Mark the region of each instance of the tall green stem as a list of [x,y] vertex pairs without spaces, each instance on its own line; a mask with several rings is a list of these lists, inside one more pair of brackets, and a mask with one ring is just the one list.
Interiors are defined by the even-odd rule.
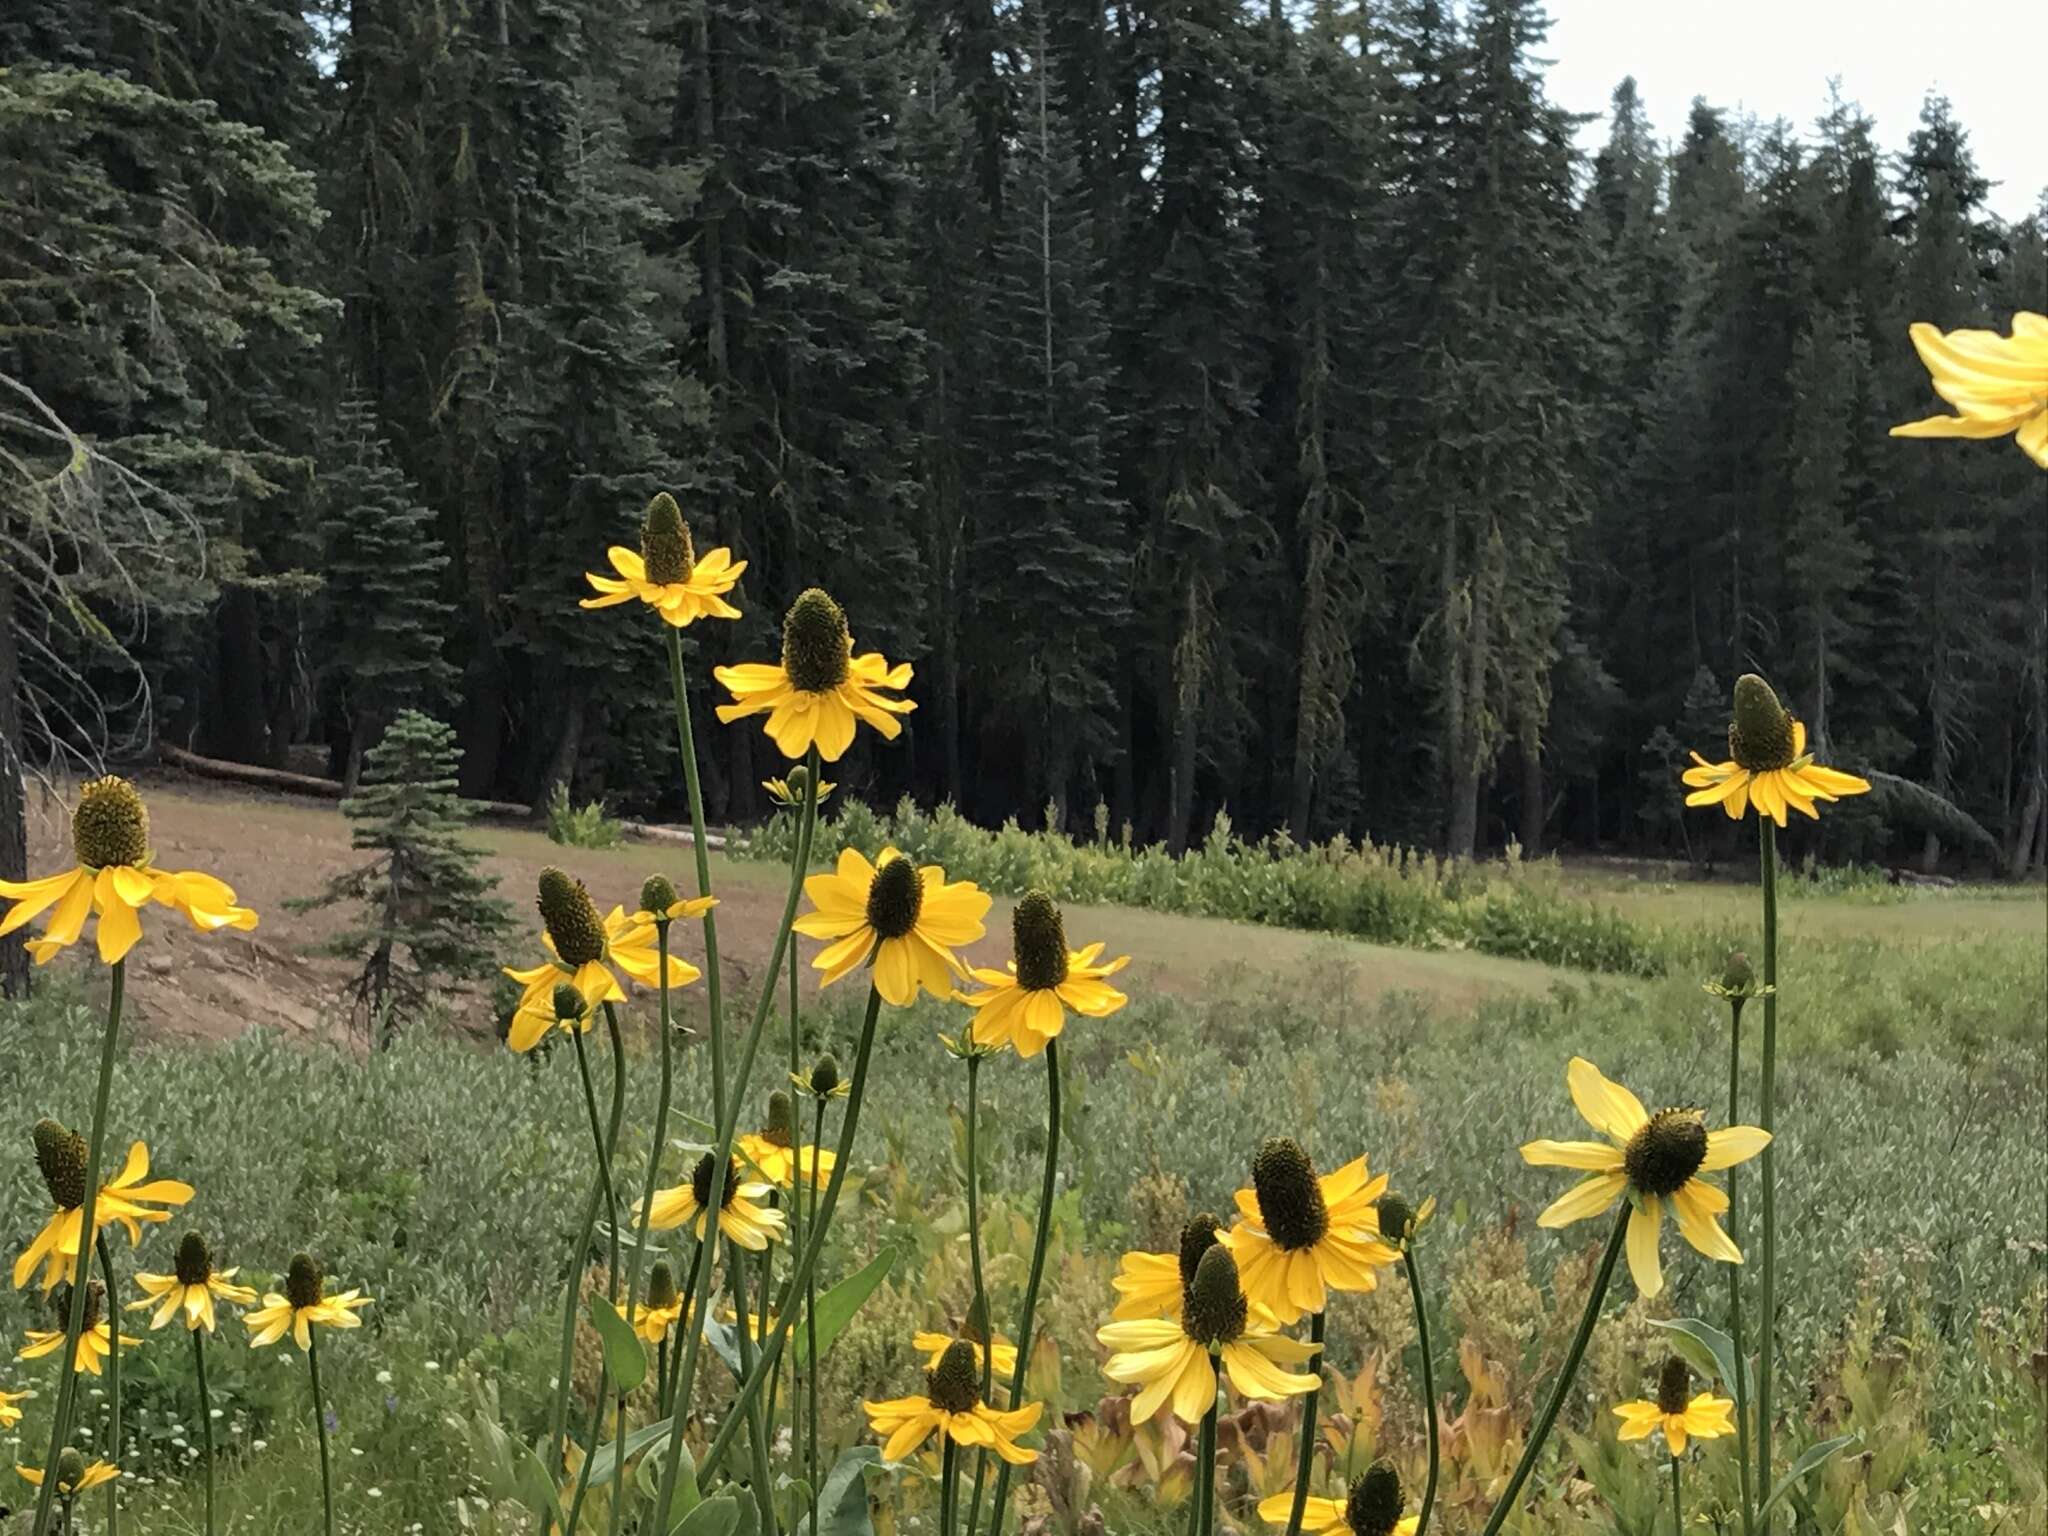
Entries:
[[[818,1488],[819,1364],[816,1323],[816,1276],[807,1274],[803,1282],[805,1334],[805,1358],[810,1366],[805,1379],[808,1396],[806,1406],[806,1462],[807,1482],[810,1492],[810,1534],[816,1536],[819,1527]],[[815,1105],[813,1149],[822,1147],[826,1102],[821,1096]],[[814,1232],[819,1195],[814,1171],[808,1183],[808,1201]],[[792,1296],[796,1288],[792,1281]]]
[[[815,826],[817,787],[819,776],[816,748],[808,754],[804,804],[799,831],[799,850],[765,975],[771,978],[778,972],[789,949],[794,918]],[[697,1320],[678,1354],[677,1387],[672,1396],[677,1414],[687,1410],[703,1336],[702,1321],[715,1265],[706,1260],[693,1280],[686,1315]],[[720,1210],[737,1126],[739,1095],[730,1106],[715,1105],[717,1139],[706,1207]],[[682,1435],[670,1436],[656,1507],[655,1529],[665,1532],[681,1462]],[[747,1080],[776,991],[772,984],[764,985],[743,1049],[737,1075],[742,1087]],[[686,755],[686,766],[694,784],[696,771],[694,757]],[[815,1231],[806,1252],[813,1257],[819,1245]],[[835,1195],[843,1169],[835,1169],[833,1188]],[[871,999],[869,1031],[871,1037],[875,1000]],[[720,1433],[729,1433],[734,1422],[729,1417]],[[775,1361],[778,1352],[771,1347],[766,1357]]]
[[1762,1046],[1760,1127],[1773,1136],[1761,1153],[1762,1274],[1760,1283],[1759,1354],[1755,1388],[1757,1403],[1757,1490],[1772,1487],[1773,1385],[1775,1370],[1775,1281],[1776,1257],[1775,1188],[1775,1076],[1777,992],[1777,865],[1774,821],[1760,813],[1760,865],[1764,927],[1763,944],[1764,1023]]
[[[1196,1515],[1195,1520],[1195,1536],[1211,1536],[1214,1520],[1215,1461],[1218,1407],[1218,1398],[1213,1396],[1199,1428],[1195,1478]],[[1210,1359],[1212,1374],[1217,1368],[1217,1356],[1212,1353]]]
[[[706,824],[689,708],[680,629],[665,625],[676,729],[692,828],[692,841],[699,897],[712,895]],[[722,984],[715,906],[703,914],[706,963],[704,967],[709,1025],[714,1050],[722,1032]],[[722,1098],[715,1101],[715,1115],[723,1112]]]
[[1519,1496],[1547,1440],[1581,1362],[1595,1326],[1617,1261],[1623,1251],[1633,1207],[1625,1201],[1620,1209],[1583,1314],[1551,1394],[1532,1430],[1523,1454],[1486,1523],[1481,1536],[1496,1536],[1517,1504]]
[[[1730,1386],[1734,1394],[1742,1523],[1745,1536],[1753,1536],[1755,1515],[1750,1444],[1748,1372],[1742,1301],[1743,1266],[1728,1266],[1729,1294],[1729,1318],[1735,1377]],[[1740,1124],[1741,1042],[1741,1020],[1745,998],[1737,996],[1730,998],[1731,1019],[1729,1085],[1726,1125]],[[1739,1168],[1731,1167],[1727,1172],[1729,1205],[1727,1224],[1739,1247],[1742,1240]]]
[[[819,1260],[851,1159],[864,1100],[881,1000],[871,984],[835,1156],[835,1164],[801,1259],[791,1281],[792,1289],[808,1284]],[[790,1314],[778,1318],[757,1365],[740,1387],[735,1410],[761,1388],[765,1376],[778,1368],[792,1322]],[[700,1475],[708,1477],[717,1467],[740,1427],[741,1417],[736,1410],[721,1425],[700,1463]]]
[[953,1536],[956,1518],[956,1473],[957,1447],[947,1430],[941,1427],[940,1434],[942,1448],[940,1489],[939,1536]]
[[1673,1504],[1673,1524],[1674,1536],[1683,1536],[1684,1528],[1682,1510],[1681,1465],[1680,1458],[1675,1455],[1671,1458],[1671,1477]]
[[1426,1536],[1437,1490],[1440,1460],[1437,1400],[1434,1385],[1433,1360],[1426,1308],[1411,1243],[1403,1248],[1403,1260],[1408,1280],[1418,1336],[1426,1425],[1428,1459],[1425,1486],[1419,1510],[1415,1536]]
[[[66,1443],[76,1399],[77,1371],[76,1350],[83,1327],[86,1297],[86,1265],[82,1254],[74,1269],[64,1344],[60,1358],[58,1395],[53,1414],[50,1447],[44,1462],[45,1476],[38,1493],[33,1536],[46,1536],[54,1508],[58,1461]],[[125,961],[117,961],[110,967],[110,989],[92,1121],[88,1138],[84,1190],[80,1211],[80,1235],[96,1234],[96,1210],[104,1136],[124,998]],[[118,1323],[109,1324],[118,1350]],[[117,1300],[110,1294],[106,1299],[110,1314]]]
[[1322,1364],[1321,1355],[1325,1336],[1326,1312],[1319,1310],[1311,1315],[1309,1343],[1317,1350],[1312,1359],[1317,1385],[1304,1395],[1295,1481],[1286,1532],[1288,1536],[1299,1536],[1313,1467],[1318,1403],[1320,1392]]
[[585,1439],[588,1449],[582,1458],[566,1520],[562,1526],[563,1536],[575,1536],[593,1472],[598,1437],[601,1427],[610,1382],[607,1362],[602,1360]]
[[571,1251],[560,1332],[556,1386],[552,1407],[549,1443],[559,1464],[566,1465],[568,1446],[568,1410],[574,1366],[574,1345],[578,1310],[592,1237],[595,1231],[604,1188],[593,1179],[587,1196],[579,1235]]
[[607,1219],[609,1259],[608,1274],[608,1298],[616,1303],[619,1277],[619,1250],[617,1204],[611,1180],[609,1150],[599,1116],[581,1028],[572,1028],[570,1032],[593,1139],[597,1170],[597,1181]]
[[[777,1536],[766,1424],[763,1412],[763,1394],[758,1391],[748,1396],[744,1404],[734,1404],[734,1415],[744,1414],[750,1439],[754,1493],[761,1531]],[[745,1250],[727,1240],[728,1280],[735,1313],[735,1334],[742,1381],[753,1376],[756,1336],[749,1314]],[[763,1292],[758,1305],[765,1316],[767,1302],[764,1274]]]
[[[1010,1405],[1013,1409],[1023,1401],[1024,1386],[1029,1364],[1036,1304],[1042,1280],[1055,1195],[1062,1120],[1059,1044],[1057,1038],[1048,1041],[1045,1051],[1048,1094],[1046,1149],[1041,1185],[1037,1227],[1016,1342],[1018,1354],[1011,1384]],[[1006,1460],[998,1471],[990,1519],[990,1536],[1002,1536],[1012,1467]]]
[[325,1536],[334,1536],[335,1525],[329,1440],[319,1366],[318,1338],[320,1329],[318,1324],[309,1327],[307,1356],[309,1364],[311,1390],[318,1436],[321,1471]]
[[[103,1281],[109,1332],[109,1346],[107,1366],[110,1419],[110,1458],[116,1467],[121,1467],[124,1441],[124,1422],[122,1398],[119,1295],[109,1247],[102,1232],[94,1240]],[[107,1536],[119,1536],[119,1511],[115,1479],[107,1484]]]
[[[790,1251],[798,1254],[803,1248],[806,1184],[815,1177],[804,1168],[804,1142],[797,1101],[791,1097],[790,1131],[794,1143],[790,1209]],[[799,984],[799,958],[793,949],[787,958],[790,1091],[802,1074]],[[802,1391],[803,1361],[793,1352],[790,1365],[790,1419],[792,1448],[802,1443]],[[787,1293],[785,1308],[797,1307],[802,1299],[793,1288]],[[767,1289],[764,1275],[764,1322]],[[803,871],[797,870],[793,872],[800,879]]]
[[205,1364],[204,1336],[206,1330],[192,1327],[189,1331],[193,1343],[204,1460],[204,1475],[206,1536],[217,1536],[214,1455],[211,1403]]
[[[990,1399],[993,1371],[993,1332],[984,1276],[979,1202],[978,1105],[978,1073],[982,1057],[977,1050],[967,1055],[966,1182],[972,1290],[969,1325],[981,1329],[982,1370],[979,1391],[984,1403]],[[987,1448],[977,1448],[974,1477],[969,1498],[966,1536],[975,1536],[978,1527],[982,1493],[987,1467]]]

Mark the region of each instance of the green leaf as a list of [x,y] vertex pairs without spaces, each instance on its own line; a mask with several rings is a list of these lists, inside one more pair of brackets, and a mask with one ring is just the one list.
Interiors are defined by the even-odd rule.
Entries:
[[1721,1381],[1732,1393],[1736,1384],[1736,1362],[1733,1341],[1728,1335],[1699,1318],[1651,1319],[1652,1325],[1672,1335],[1673,1348],[1699,1375]]
[[[882,1466],[879,1447],[865,1445],[850,1448],[842,1454],[829,1473],[819,1493],[819,1530],[814,1536],[874,1536],[866,1488],[866,1475]],[[791,1536],[812,1536],[807,1513],[802,1522],[793,1526]]]
[[554,1480],[534,1449],[522,1441],[513,1441],[517,1500],[535,1513],[544,1531],[559,1513],[559,1491]]
[[[622,1449],[617,1441],[603,1443],[593,1455],[590,1487],[602,1486],[617,1475],[618,1463],[631,1460],[652,1448],[665,1444],[673,1419],[663,1419],[634,1431],[626,1437]],[[689,1460],[687,1444],[683,1452],[685,1462]]]
[[590,1316],[602,1343],[606,1366],[618,1391],[631,1392],[644,1381],[647,1373],[647,1354],[643,1343],[613,1303],[603,1297],[592,1295],[589,1306]]
[[[670,1529],[683,1517],[698,1507],[702,1500],[697,1483],[693,1456],[686,1442],[681,1448],[676,1485],[670,1506]],[[639,1461],[636,1479],[641,1494],[651,1502],[658,1501],[663,1468],[663,1457],[650,1455]]]
[[1757,1522],[1759,1526],[1779,1500],[1792,1494],[1797,1483],[1849,1447],[1860,1441],[1860,1435],[1854,1433],[1821,1442],[1809,1447],[1791,1466],[1758,1511]]
[[672,1536],[736,1536],[740,1525],[742,1505],[731,1492],[724,1492],[699,1504],[671,1528]]
[[[818,1354],[822,1358],[859,1309],[887,1275],[896,1257],[895,1249],[885,1249],[857,1273],[838,1283],[818,1298],[815,1315]],[[793,1351],[799,1365],[809,1365],[808,1335],[800,1318],[791,1327]]]
[[704,1325],[704,1338],[737,1379],[744,1379],[745,1374],[741,1365],[734,1327],[716,1318],[708,1318]]

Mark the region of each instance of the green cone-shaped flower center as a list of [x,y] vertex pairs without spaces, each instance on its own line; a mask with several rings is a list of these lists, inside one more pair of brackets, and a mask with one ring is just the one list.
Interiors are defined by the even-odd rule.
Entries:
[[1345,1521],[1354,1536],[1391,1536],[1401,1517],[1404,1501],[1404,1494],[1398,1473],[1390,1463],[1383,1460],[1376,1462],[1351,1484],[1345,1506]]
[[927,1372],[927,1397],[937,1407],[954,1414],[970,1412],[979,1402],[979,1368],[974,1344],[962,1339],[955,1339],[946,1348],[937,1365]]
[[647,580],[660,586],[687,583],[693,569],[694,555],[691,538],[677,503],[668,492],[662,491],[651,500],[644,515],[641,549]]
[[147,862],[149,829],[147,811],[139,794],[127,780],[110,775],[84,784],[73,818],[72,834],[75,856],[81,865],[94,869],[122,865],[141,867]]
[[1730,753],[1740,767],[1756,773],[1785,768],[1794,761],[1794,737],[1792,720],[1767,682],[1755,673],[1744,674],[1736,681],[1729,735]]
[[87,1463],[82,1453],[75,1448],[67,1446],[59,1454],[56,1467],[57,1487],[61,1490],[70,1490],[75,1488],[87,1469]]
[[602,920],[584,885],[557,868],[547,867],[539,876],[537,905],[545,927],[563,964],[572,970],[604,957],[606,950],[605,932]]
[[664,913],[677,902],[678,896],[672,881],[664,875],[656,874],[647,877],[642,886],[640,896],[640,909],[659,915]]
[[1745,994],[1754,986],[1755,976],[1753,965],[1746,953],[1738,949],[1729,953],[1725,962],[1721,980],[1722,987],[1731,994]]
[[75,1210],[84,1203],[88,1149],[84,1138],[55,1120],[44,1118],[34,1125],[32,1135],[37,1163],[52,1200],[61,1210]]
[[795,1130],[793,1105],[789,1095],[781,1090],[770,1092],[767,1100],[765,1122],[760,1132],[762,1139],[776,1146],[787,1148],[793,1146]]
[[[89,1333],[99,1325],[102,1319],[106,1292],[100,1281],[87,1281],[82,1322],[82,1333]],[[69,1288],[66,1287],[58,1316],[67,1321],[70,1301]]]
[[840,1082],[839,1069],[835,1054],[827,1053],[817,1060],[810,1075],[810,1086],[813,1093],[822,1098],[829,1096],[836,1090]]
[[646,1304],[650,1309],[672,1307],[678,1302],[679,1294],[672,1269],[666,1262],[656,1262],[650,1270]]
[[1697,1173],[1706,1156],[1708,1139],[1702,1114],[1695,1109],[1669,1108],[1657,1111],[1630,1139],[1624,1153],[1625,1172],[1633,1188],[1640,1193],[1664,1197],[1674,1194]]
[[1203,1213],[1194,1217],[1182,1227],[1179,1240],[1178,1265],[1181,1284],[1184,1290],[1192,1285],[1202,1257],[1217,1244],[1221,1224],[1213,1214]]
[[206,1242],[198,1232],[187,1232],[175,1252],[174,1270],[179,1283],[186,1286],[205,1285],[213,1276],[213,1264]]
[[1404,1243],[1409,1236],[1414,1217],[1413,1210],[1405,1200],[1396,1194],[1389,1192],[1381,1197],[1376,1206],[1380,1231],[1383,1238],[1392,1243]]
[[1266,1232],[1281,1250],[1294,1251],[1312,1246],[1327,1234],[1329,1223],[1328,1211],[1312,1162],[1298,1144],[1288,1138],[1269,1138],[1263,1143],[1253,1165],[1252,1178]]
[[1027,990],[1051,990],[1068,979],[1069,959],[1061,912],[1048,893],[1034,889],[1020,899],[1013,913],[1013,949],[1018,985]]
[[[715,1166],[713,1153],[702,1154],[691,1175],[692,1190],[699,1208],[708,1208],[710,1204],[710,1192]],[[720,1209],[730,1206],[735,1196],[739,1175],[736,1161],[729,1161],[720,1196]]]
[[1690,1373],[1686,1361],[1676,1356],[1671,1356],[1664,1361],[1659,1377],[1657,1400],[1660,1411],[1666,1414],[1679,1414],[1684,1412],[1688,1404],[1690,1393]]
[[786,614],[783,630],[783,666],[792,686],[807,693],[828,693],[846,681],[850,667],[850,633],[845,613],[834,599],[821,589],[811,587],[799,595]]
[[866,914],[869,926],[884,940],[907,937],[915,927],[921,910],[923,886],[917,867],[905,856],[888,860],[880,866],[868,892]]
[[306,1253],[300,1253],[291,1258],[285,1282],[285,1296],[293,1308],[302,1309],[318,1305],[323,1297],[324,1275],[318,1263]]
[[585,1014],[585,1003],[582,995],[575,986],[567,982],[560,982],[553,988],[552,1003],[556,1020],[565,1025],[578,1025]]
[[1236,1340],[1242,1334],[1248,1314],[1248,1303],[1242,1292],[1236,1262],[1228,1249],[1218,1243],[1204,1252],[1183,1298],[1184,1330],[1189,1338],[1211,1350]]

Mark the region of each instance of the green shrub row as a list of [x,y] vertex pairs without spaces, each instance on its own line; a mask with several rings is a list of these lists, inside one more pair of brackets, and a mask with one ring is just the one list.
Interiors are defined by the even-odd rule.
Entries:
[[[1425,851],[1338,838],[1303,847],[1281,832],[1250,842],[1235,834],[1227,813],[1219,813],[1205,841],[1178,858],[1159,845],[1133,846],[1128,833],[1111,841],[1105,815],[1097,813],[1097,838],[1082,842],[1058,832],[1026,832],[1012,819],[994,831],[977,826],[948,804],[928,812],[906,797],[886,816],[855,800],[817,826],[816,857],[827,863],[849,846],[872,858],[885,846],[1002,894],[1045,889],[1061,902],[1125,906],[1351,936],[1377,943],[1423,949],[1461,948],[1583,970],[1650,977],[1666,973],[1672,946],[1662,934],[1561,892],[1554,864],[1524,862],[1515,849],[1494,863],[1446,859]],[[758,831],[745,847],[751,856],[787,860],[795,818],[781,816]]]

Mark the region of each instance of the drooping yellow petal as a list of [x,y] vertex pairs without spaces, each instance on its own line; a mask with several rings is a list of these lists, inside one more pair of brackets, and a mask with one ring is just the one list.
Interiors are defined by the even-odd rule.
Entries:
[[1607,1079],[1591,1061],[1575,1056],[1570,1061],[1567,1071],[1568,1088],[1575,1105],[1588,1123],[1619,1143],[1624,1143],[1648,1122],[1648,1115],[1638,1098],[1626,1088]]
[[1627,1228],[1626,1249],[1630,1269],[1640,1295],[1650,1298],[1660,1294],[1663,1286],[1659,1245],[1661,1218],[1661,1203],[1657,1196],[1644,1194],[1630,1215]]

